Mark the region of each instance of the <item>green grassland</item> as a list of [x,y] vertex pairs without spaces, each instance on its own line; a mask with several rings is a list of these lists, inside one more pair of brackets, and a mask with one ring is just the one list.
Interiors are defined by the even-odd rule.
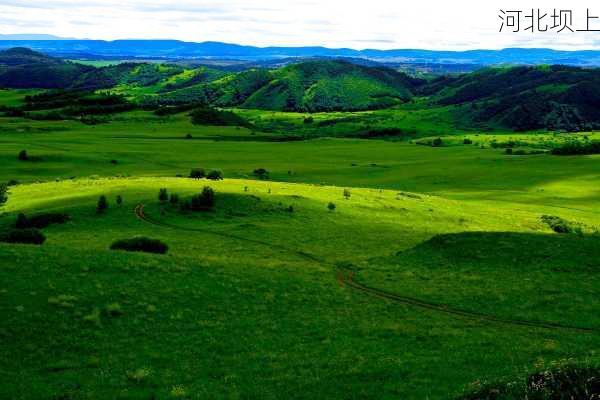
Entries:
[[[247,127],[194,125],[187,111],[161,116],[139,109],[102,116],[102,123],[86,124],[77,118],[46,120],[0,115],[0,182],[17,181],[0,211],[0,231],[9,230],[20,212],[33,215],[49,212],[68,212],[71,221],[42,229],[48,240],[41,246],[0,243],[0,398],[40,399],[151,398],[378,398],[452,399],[493,382],[523,384],[527,374],[566,364],[599,367],[600,155],[554,156],[549,153],[510,155],[504,149],[549,150],[566,142],[598,141],[599,133],[510,132],[499,126],[494,132],[472,124],[459,111],[470,106],[431,104],[424,98],[382,109],[363,111],[299,112],[228,107],[249,123]],[[186,82],[195,79],[215,87],[214,98],[226,105],[231,98],[257,92],[239,77],[196,73],[176,67],[142,66],[127,73],[113,90],[135,99],[190,89]],[[217,192],[214,210],[186,213],[157,199],[160,187],[187,200],[206,185]],[[161,240],[170,247],[166,256],[109,250],[113,241],[141,235]],[[187,177],[192,168],[222,169],[225,181],[194,180]],[[19,106],[35,91],[2,90],[0,105]],[[543,220],[543,215],[558,217],[576,227],[579,233],[558,234]],[[348,275],[354,283],[406,298],[393,300],[368,295],[338,277]],[[326,81],[296,90],[304,96],[337,90]],[[103,215],[95,212],[100,195],[108,196],[109,208]],[[265,167],[270,179],[258,180],[252,171]],[[272,84],[264,99],[280,101]],[[282,79],[289,82],[298,70],[291,68]],[[27,150],[28,161],[17,159],[20,150]],[[440,146],[429,144],[440,137]]]
[[[524,211],[517,205],[457,201],[434,196],[355,188],[347,201],[339,187],[229,179],[222,182],[200,182],[184,178],[110,178],[21,185],[13,188],[3,221],[6,225],[17,210],[33,213],[51,209],[69,212],[73,221],[46,229],[48,242],[41,247],[2,244],[4,336],[8,345],[2,363],[10,384],[4,386],[5,397],[24,392],[31,398],[47,396],[147,398],[152,395],[168,398],[183,390],[189,397],[290,397],[402,396],[440,398],[459,393],[471,382],[515,376],[562,359],[595,360],[599,335],[556,329],[531,328],[466,320],[441,313],[374,300],[339,286],[335,279],[335,268],[353,268],[360,280],[462,309],[486,311],[494,315],[563,323],[597,329],[597,274],[592,263],[599,254],[592,235],[570,239],[550,232],[538,218],[547,209]],[[186,216],[156,200],[157,188],[164,187],[185,197],[209,183],[217,192],[216,211]],[[171,245],[167,256],[128,254],[107,250],[112,240],[147,234]],[[573,210],[551,210],[564,217],[585,219],[591,230],[600,225],[599,216]],[[457,248],[447,247],[441,253],[426,240],[440,233],[449,234]],[[101,194],[107,194],[112,203],[106,215],[95,215],[95,199]],[[146,213],[158,222],[157,226],[137,219],[132,210],[137,203],[146,203]],[[121,207],[112,204],[117,193],[126,200]],[[478,249],[475,260],[459,253]],[[339,204],[333,213],[325,207],[330,200]],[[9,372],[15,360],[19,360],[19,373]],[[566,260],[566,250],[579,254]]]

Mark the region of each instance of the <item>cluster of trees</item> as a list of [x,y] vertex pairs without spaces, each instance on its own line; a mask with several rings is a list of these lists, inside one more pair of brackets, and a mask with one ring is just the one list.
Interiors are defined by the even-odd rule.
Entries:
[[53,90],[31,96],[27,96],[23,105],[16,107],[4,107],[4,113],[9,116],[14,116],[40,120],[61,120],[79,118],[88,118],[99,115],[104,115],[118,113],[128,111],[134,109],[135,105],[127,101],[123,96],[110,94],[99,94],[83,91]]
[[215,204],[215,192],[211,187],[205,186],[200,193],[192,196],[191,199],[180,201],[180,198],[178,194],[173,193],[169,196],[167,188],[161,188],[159,191],[158,198],[161,203],[170,203],[171,206],[179,206],[181,211],[205,211],[213,208]]
[[203,107],[194,110],[190,114],[191,120],[193,124],[202,125],[227,126],[241,126],[251,128],[252,126],[248,121],[231,111],[226,111],[210,108]]
[[212,170],[207,173],[206,172],[203,168],[195,168],[190,171],[189,178],[196,179],[201,179],[205,178],[211,180],[221,180],[223,179],[223,175],[222,171],[218,170]]
[[555,155],[583,155],[600,154],[600,141],[582,142],[575,141],[571,141],[563,145],[552,149],[551,153]]

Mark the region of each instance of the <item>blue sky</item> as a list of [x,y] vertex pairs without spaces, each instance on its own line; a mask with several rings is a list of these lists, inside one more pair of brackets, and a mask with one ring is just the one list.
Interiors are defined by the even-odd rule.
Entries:
[[498,17],[499,10],[522,10],[540,8],[551,12],[553,8],[573,10],[573,24],[585,27],[587,7],[591,9],[593,15],[600,15],[600,3],[578,0],[558,2],[536,1],[478,1],[456,0],[448,3],[438,0],[400,1],[366,0],[357,1],[349,0],[240,0],[222,1],[188,0],[174,1],[152,0],[91,0],[83,1],[61,0],[0,0],[0,34],[31,33],[43,33],[69,37],[101,39],[146,38],[167,38],[195,41],[211,40],[262,46],[273,45],[297,46],[304,45],[322,45],[330,47],[373,48],[416,48],[462,50],[480,48],[527,47],[545,47],[571,49],[600,49],[600,32],[525,33],[498,32],[501,22]]

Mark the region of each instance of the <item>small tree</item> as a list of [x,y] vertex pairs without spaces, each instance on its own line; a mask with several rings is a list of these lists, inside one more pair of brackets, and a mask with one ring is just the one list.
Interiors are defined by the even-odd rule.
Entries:
[[269,172],[264,168],[258,168],[253,171],[253,174],[257,177],[262,180],[270,178],[269,177]]
[[206,176],[205,171],[203,168],[196,168],[191,170],[189,177],[193,179],[201,179],[205,177]]
[[107,199],[105,195],[101,195],[97,203],[97,207],[96,210],[97,214],[101,214],[105,212],[108,207],[108,203]]
[[328,210],[332,212],[336,209],[336,205],[332,202],[329,202],[328,207],[327,205]]
[[351,193],[349,189],[344,189],[343,191],[343,195],[346,200],[347,200],[351,197]]
[[223,180],[223,173],[219,170],[212,170],[207,174],[206,178],[212,180]]
[[162,202],[165,202],[169,200],[168,192],[166,188],[161,188],[159,191],[158,199]]
[[193,196],[191,200],[190,208],[194,211],[206,210],[212,208],[215,202],[215,194],[213,189],[207,186],[205,186],[200,194]]
[[172,205],[177,205],[179,202],[179,196],[176,194],[171,194],[169,200]]
[[29,158],[26,150],[21,150],[18,155],[18,159],[22,161],[27,161]]
[[123,202],[123,199],[121,195],[117,195],[116,200],[116,204],[119,206],[121,206]]

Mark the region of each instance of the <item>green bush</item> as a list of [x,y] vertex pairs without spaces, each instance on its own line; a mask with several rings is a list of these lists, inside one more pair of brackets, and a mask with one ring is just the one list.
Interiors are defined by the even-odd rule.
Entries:
[[43,233],[39,230],[34,228],[28,229],[17,229],[11,230],[6,233],[0,235],[0,241],[3,242],[10,243],[31,244],[40,245],[44,243],[46,239]]
[[577,234],[581,234],[582,232],[581,228],[568,221],[556,216],[544,215],[541,218],[543,222],[547,224],[554,232],[562,234],[569,234],[573,233]]
[[221,180],[223,179],[223,175],[221,171],[219,170],[212,170],[207,174],[206,178],[210,180]]
[[0,206],[4,204],[8,199],[8,185],[5,183],[0,183]]
[[108,208],[108,203],[107,199],[105,195],[101,195],[98,200],[97,204],[96,211],[97,214],[101,214],[105,212]]
[[438,147],[442,146],[443,142],[441,138],[436,138],[432,141],[431,145],[434,147]]
[[270,178],[269,177],[269,172],[264,168],[258,168],[253,171],[253,175],[262,180]]
[[169,199],[169,197],[168,192],[166,188],[160,188],[159,191],[158,197],[159,201],[164,202],[168,201]]
[[116,199],[116,203],[119,207],[120,206],[123,204],[123,199],[121,195],[117,195]]
[[166,244],[159,240],[140,236],[129,239],[118,240],[112,243],[110,247],[111,250],[121,250],[135,252],[143,252],[160,254],[164,254],[168,251],[168,247]]
[[466,137],[463,141],[463,144],[468,145],[472,144],[473,143],[471,139],[467,138]]
[[336,205],[332,202],[329,202],[327,207],[329,211],[334,211],[336,209]]
[[193,179],[200,179],[205,177],[206,175],[205,170],[202,168],[195,168],[190,171],[189,177]]
[[17,217],[15,225],[16,229],[26,229],[33,228],[42,229],[47,227],[53,224],[64,224],[70,220],[70,216],[65,213],[49,213],[39,214],[32,217],[28,217],[24,214],[20,213]]
[[179,203],[179,196],[176,194],[171,194],[169,200],[170,204],[175,205]]
[[600,394],[600,368],[587,366],[564,365],[531,374],[524,379],[508,382],[482,384],[477,389],[459,397],[457,400],[498,400],[503,399],[508,400],[512,399],[545,400],[565,400],[569,399],[585,400],[597,398]]
[[27,161],[29,158],[26,150],[21,150],[18,155],[18,159],[22,161]]
[[209,209],[213,207],[215,203],[215,194],[213,189],[207,186],[205,186],[200,194],[193,196],[190,203],[190,209],[193,211],[200,211]]

